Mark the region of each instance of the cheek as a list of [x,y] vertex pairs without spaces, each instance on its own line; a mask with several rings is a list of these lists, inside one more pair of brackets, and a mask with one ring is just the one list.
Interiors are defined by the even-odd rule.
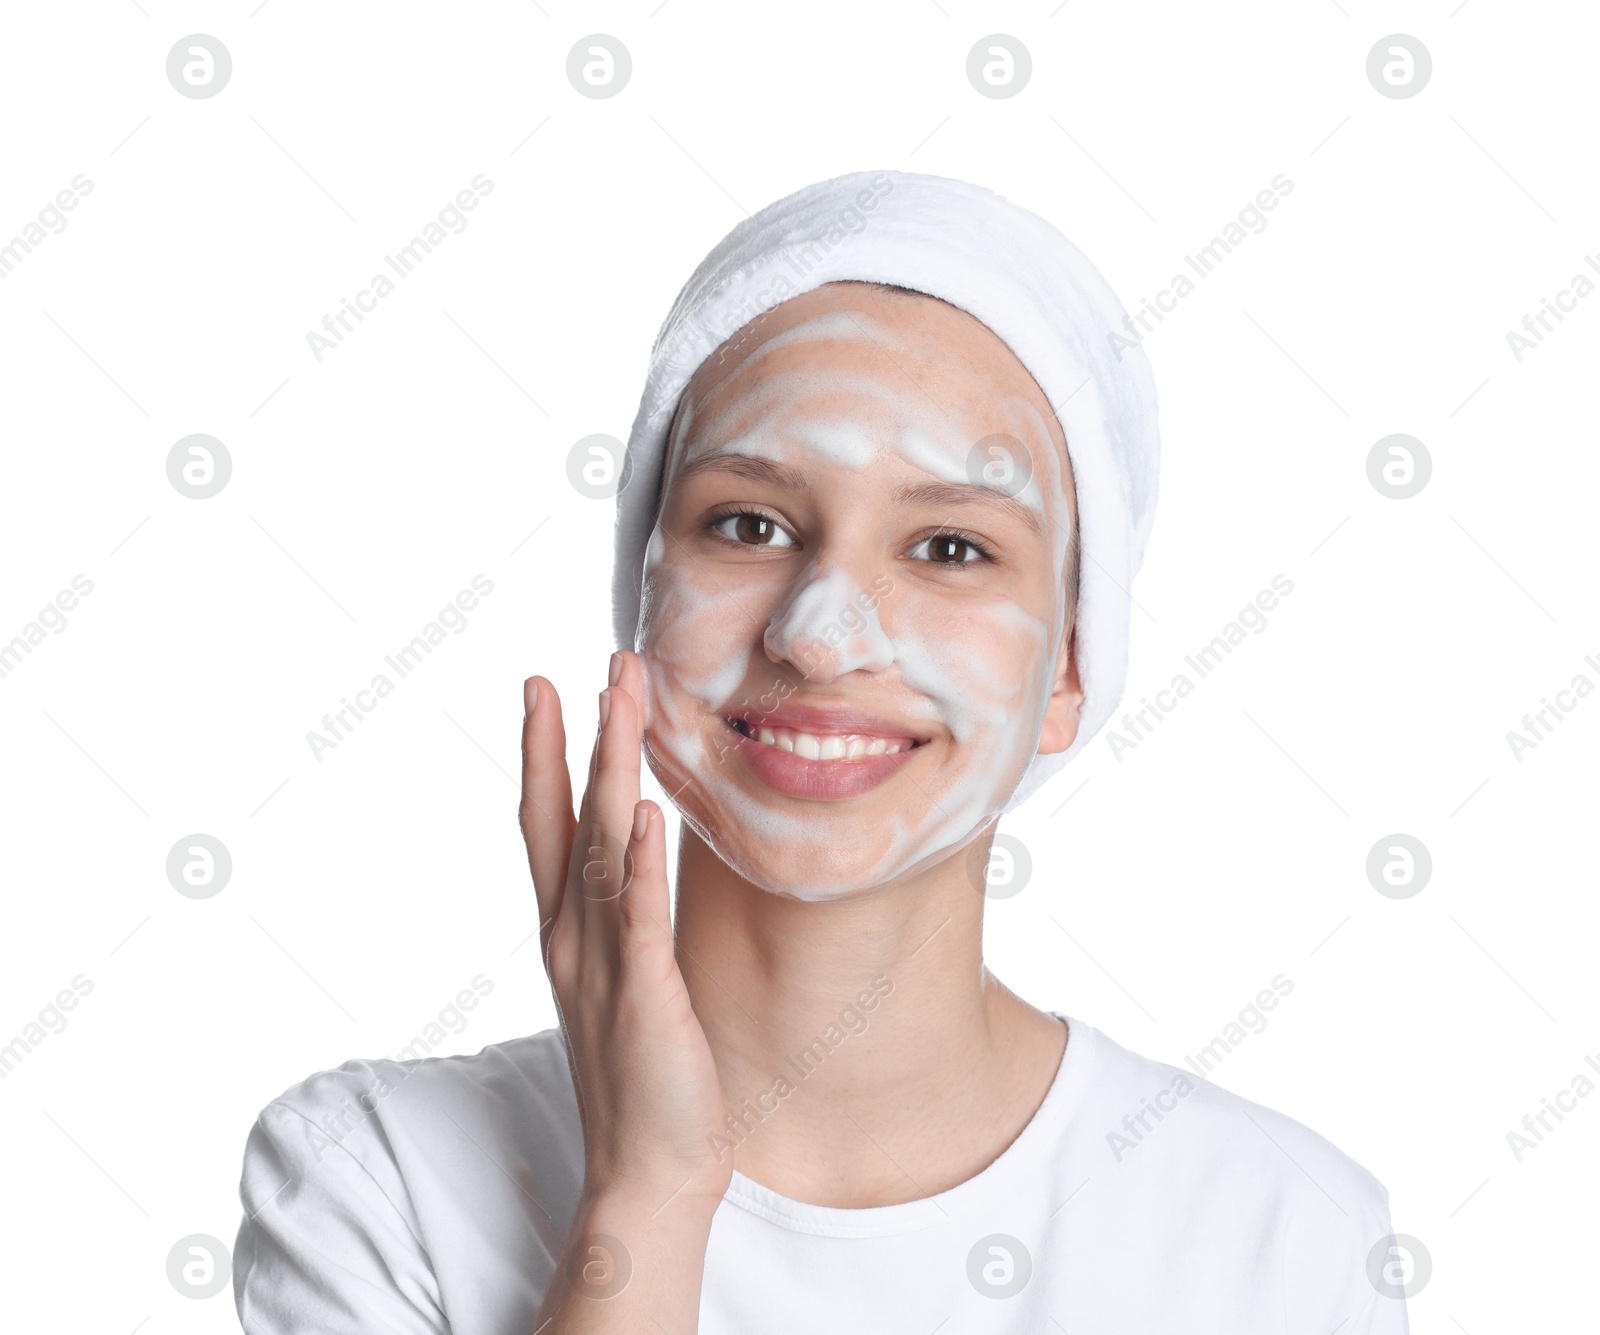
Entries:
[[958,743],[980,743],[978,749],[991,756],[1035,746],[1048,692],[1049,626],[1014,602],[997,600],[979,605],[906,607],[906,625],[891,632],[899,663],[909,685],[932,701]]
[[701,711],[726,705],[737,692],[748,672],[752,655],[780,589],[745,580],[736,586],[718,582],[694,565],[663,562],[645,575],[648,612],[639,644],[654,708],[670,715],[698,706]]

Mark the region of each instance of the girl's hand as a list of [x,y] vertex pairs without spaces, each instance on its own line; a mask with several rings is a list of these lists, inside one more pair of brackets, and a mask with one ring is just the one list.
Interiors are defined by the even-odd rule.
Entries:
[[643,679],[638,655],[625,651],[612,655],[609,688],[600,694],[600,728],[581,808],[574,818],[560,702],[554,687],[541,676],[525,681],[521,822],[537,896],[543,957],[557,1005],[580,1111],[585,1145],[585,1196],[656,1208],[672,1200],[708,1219],[732,1179],[732,1154],[719,1155],[711,1136],[724,1130],[724,1104],[714,1061],[676,961],[666,863],[664,814],[654,802],[640,800]]

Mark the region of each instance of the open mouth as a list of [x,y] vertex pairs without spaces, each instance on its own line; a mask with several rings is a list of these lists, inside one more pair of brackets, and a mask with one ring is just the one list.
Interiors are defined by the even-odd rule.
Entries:
[[793,798],[827,801],[854,798],[892,780],[912,758],[912,753],[931,742],[932,735],[915,735],[905,717],[870,711],[843,703],[790,700],[771,710],[724,714],[723,722],[739,739],[726,754],[737,755],[747,774],[774,791]]
[[792,728],[769,728],[764,724],[753,727],[742,719],[731,719],[727,722],[737,732],[765,746],[775,746],[781,751],[788,751],[804,760],[853,760],[860,756],[893,756],[923,744],[911,736],[868,736],[863,733],[804,733]]
[[727,723],[745,737],[762,745],[772,747],[805,760],[833,760],[897,754],[924,744],[923,740],[907,736],[890,737],[856,732],[832,733],[807,732],[788,727],[753,724],[738,718],[728,718]]

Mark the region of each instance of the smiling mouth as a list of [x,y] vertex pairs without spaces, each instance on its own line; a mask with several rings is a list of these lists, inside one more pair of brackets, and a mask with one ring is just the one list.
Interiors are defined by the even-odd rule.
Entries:
[[818,761],[845,760],[897,754],[924,745],[926,740],[907,736],[886,736],[853,732],[833,733],[804,731],[788,727],[771,727],[737,718],[727,718],[728,725],[751,741],[794,755],[803,760]]

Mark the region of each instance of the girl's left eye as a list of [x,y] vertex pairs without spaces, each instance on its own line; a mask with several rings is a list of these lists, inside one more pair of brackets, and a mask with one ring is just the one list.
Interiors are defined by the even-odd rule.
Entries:
[[983,548],[974,541],[956,533],[942,533],[923,540],[912,548],[910,554],[914,557],[939,564],[966,564],[984,559],[987,555]]
[[740,512],[727,515],[713,522],[712,529],[727,538],[742,545],[763,545],[777,547],[793,546],[793,538],[781,527],[768,517],[757,512]]

